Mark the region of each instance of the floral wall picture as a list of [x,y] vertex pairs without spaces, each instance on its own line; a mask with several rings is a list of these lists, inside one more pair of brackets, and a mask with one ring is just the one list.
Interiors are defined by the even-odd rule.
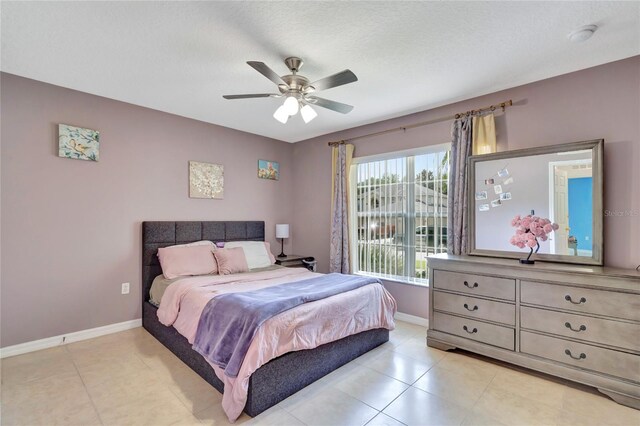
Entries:
[[59,157],[94,161],[98,161],[99,157],[99,132],[91,129],[76,127],[64,124],[58,124],[59,136]]
[[279,180],[279,163],[274,161],[264,160],[258,160],[258,177],[264,179],[275,180]]
[[190,161],[189,164],[189,180],[190,184],[189,194],[190,198],[223,199],[224,185],[224,168],[222,165]]

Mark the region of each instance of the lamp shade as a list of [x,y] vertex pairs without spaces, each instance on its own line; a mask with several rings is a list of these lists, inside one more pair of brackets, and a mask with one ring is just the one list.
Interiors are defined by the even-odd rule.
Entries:
[[298,99],[292,96],[288,96],[290,97],[287,97],[283,105],[284,109],[288,115],[292,116],[298,113],[299,108],[299,104]]
[[284,124],[288,121],[289,115],[286,111],[285,105],[281,105],[275,112],[273,116],[275,119]]
[[311,121],[318,115],[314,109],[309,105],[304,105],[300,110],[301,115],[305,123],[309,123]]
[[276,238],[289,238],[289,224],[276,224]]

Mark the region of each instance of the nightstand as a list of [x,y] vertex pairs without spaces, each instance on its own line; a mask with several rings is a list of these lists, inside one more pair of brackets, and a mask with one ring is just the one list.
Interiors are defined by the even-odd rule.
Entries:
[[276,257],[276,264],[287,267],[306,267],[301,260],[309,258],[309,256],[296,255],[294,254],[292,255],[288,255],[285,257]]

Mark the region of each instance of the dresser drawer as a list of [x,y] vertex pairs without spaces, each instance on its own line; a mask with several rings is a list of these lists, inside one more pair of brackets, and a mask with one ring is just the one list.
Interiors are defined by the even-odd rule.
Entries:
[[499,302],[462,295],[447,293],[439,291],[434,291],[433,294],[435,310],[478,318],[501,323],[512,326],[515,326],[515,305],[507,303]]
[[444,289],[468,294],[484,296],[507,300],[511,301],[515,301],[515,280],[478,275],[435,270],[434,273],[434,288]]
[[575,314],[551,311],[521,306],[521,327],[528,329],[584,340],[588,342],[604,344],[634,350],[640,352],[640,324],[634,324],[596,318]]
[[594,371],[622,378],[636,382],[640,382],[640,356],[597,347],[586,344],[572,342],[556,338],[523,331],[520,334],[520,351],[529,354],[588,370]]
[[515,333],[514,329],[487,323],[485,322],[467,319],[438,312],[434,312],[434,322],[433,329],[466,338],[499,347],[511,350],[515,350]]
[[640,294],[629,294],[567,286],[550,284],[528,281],[521,281],[521,302],[579,312],[597,314],[620,318],[640,321]]

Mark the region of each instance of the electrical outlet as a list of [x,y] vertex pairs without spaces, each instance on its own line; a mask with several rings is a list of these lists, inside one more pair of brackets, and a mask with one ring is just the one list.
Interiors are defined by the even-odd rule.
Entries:
[[126,282],[128,283],[122,283],[121,286],[121,294],[129,294],[130,290],[130,283]]

